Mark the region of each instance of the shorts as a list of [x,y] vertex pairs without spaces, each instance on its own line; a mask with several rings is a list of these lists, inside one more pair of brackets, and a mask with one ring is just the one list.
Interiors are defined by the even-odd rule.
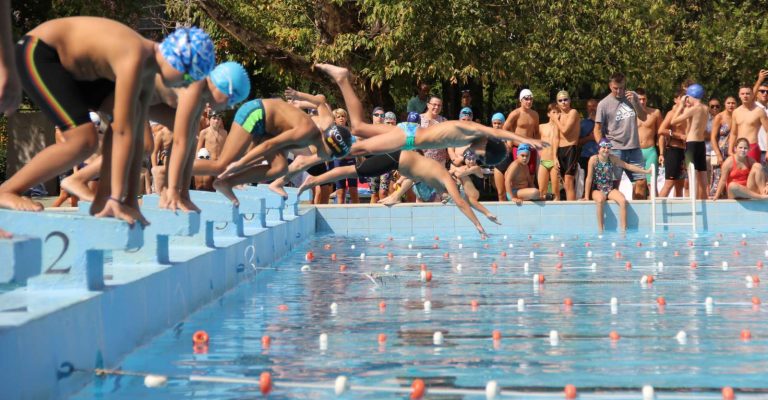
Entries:
[[[336,190],[354,187],[356,188],[358,185],[358,178],[346,178],[335,182],[335,186]],[[356,160],[353,158],[343,158],[341,159],[337,159],[333,161],[334,168],[337,167],[341,167],[355,165]]]
[[507,200],[510,201],[511,201],[513,197],[517,197],[517,192],[518,194],[519,189],[511,189],[510,191],[512,195],[512,197],[510,197],[510,193],[508,192],[506,195]]
[[684,165],[685,153],[683,149],[671,147],[668,147],[665,152],[664,156],[665,176],[665,180],[678,180],[682,179],[684,175],[683,173],[685,169]]
[[86,123],[92,123],[89,114],[90,110],[97,110],[108,96],[115,91],[115,83],[107,79],[99,79],[92,81],[77,80],[61,63],[59,56],[56,50],[39,39],[26,35],[18,42],[16,48],[16,65],[23,88],[26,93],[48,118],[63,132]]
[[238,124],[255,138],[257,139],[266,134],[266,114],[261,99],[256,99],[245,103],[239,108],[233,121]]
[[[536,176],[536,172],[538,167],[538,151],[534,148],[530,148],[530,155],[528,165],[529,171],[532,176]],[[512,152],[512,158],[514,161],[517,157],[517,146],[514,146]]]
[[557,152],[557,156],[560,166],[560,175],[567,175],[574,176],[576,173],[580,153],[575,145],[558,148]]
[[761,156],[761,151],[758,143],[753,143],[749,145],[749,150],[747,154],[748,157],[752,158],[755,162],[760,162]]
[[[645,160],[645,169],[650,169],[652,165],[658,173],[658,155],[656,147],[649,147],[647,148],[643,148],[641,149],[643,156]],[[650,174],[646,174],[646,180],[650,183],[652,178]]]
[[[630,149],[618,150],[620,149],[611,150],[611,154],[619,158],[626,163],[634,165],[640,168],[644,168],[644,164],[645,164],[642,152],[638,147],[634,149]],[[626,172],[626,173],[632,182],[640,180],[645,180],[645,173],[639,173],[627,170],[617,166],[614,166],[614,181],[621,181],[622,172]]]
[[363,162],[356,166],[356,169],[358,177],[376,177],[381,176],[399,168],[399,163],[400,151],[374,156],[364,160]]
[[703,141],[692,141],[690,142],[686,142],[685,157],[686,165],[689,163],[693,163],[695,171],[707,171],[707,158],[705,142]]

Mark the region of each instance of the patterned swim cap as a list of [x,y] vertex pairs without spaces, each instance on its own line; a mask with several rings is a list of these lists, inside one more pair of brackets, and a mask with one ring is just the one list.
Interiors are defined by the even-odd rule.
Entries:
[[324,132],[324,139],[330,150],[333,158],[342,158],[348,154],[351,149],[351,146],[353,142],[353,137],[348,129],[342,126],[337,125],[333,125]]
[[502,113],[498,112],[492,116],[492,121],[499,121],[503,122],[505,121],[505,117]]
[[160,50],[163,57],[173,68],[188,75],[195,81],[205,78],[213,69],[215,65],[215,51],[213,43],[208,34],[201,29],[194,27],[188,28],[179,28],[167,36],[160,45]]
[[241,64],[230,61],[218,65],[210,74],[211,80],[220,91],[228,96],[227,106],[232,106],[245,100],[248,96],[250,92],[251,86],[250,80],[247,73]]

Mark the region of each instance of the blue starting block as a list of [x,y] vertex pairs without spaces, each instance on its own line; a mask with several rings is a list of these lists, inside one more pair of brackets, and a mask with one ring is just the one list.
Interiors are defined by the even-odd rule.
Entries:
[[[192,244],[197,244],[211,248],[215,248],[214,239],[214,232],[221,235],[230,236],[243,237],[243,219],[238,210],[230,201],[222,196],[218,196],[216,200],[212,199],[196,198],[198,197],[194,194],[198,192],[192,191],[192,200],[201,210],[199,217],[202,229],[192,236]],[[158,195],[149,195],[143,197],[143,207],[152,208],[157,208],[159,199]]]
[[38,238],[23,236],[15,236],[10,239],[0,239],[0,283],[8,283],[25,284],[28,278],[41,274],[42,250],[42,240]]
[[81,289],[100,290],[104,288],[103,257],[104,250],[122,250],[140,248],[143,244],[143,230],[139,223],[132,227],[122,221],[110,218],[98,218],[71,213],[29,212],[6,210],[0,210],[0,226],[14,234],[39,238],[42,242],[41,263],[41,275],[27,279],[27,290]]
[[265,198],[266,210],[266,217],[271,220],[278,221],[284,221],[284,212],[286,204],[286,200],[282,197],[273,192],[265,185],[260,185],[258,186],[248,186],[243,190],[235,192],[239,196],[243,192],[260,197]]

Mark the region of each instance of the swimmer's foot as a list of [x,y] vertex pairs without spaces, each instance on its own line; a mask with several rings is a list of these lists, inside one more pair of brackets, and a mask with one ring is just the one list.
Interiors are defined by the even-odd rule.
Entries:
[[335,81],[339,82],[349,78],[349,73],[347,69],[342,67],[335,66],[335,65],[319,63],[314,65],[314,68],[319,70],[325,73]]
[[284,190],[282,182],[283,181],[278,179],[268,185],[268,189],[274,192],[280,196],[285,200],[289,199],[288,198],[288,193]]
[[301,197],[301,194],[305,191],[310,189],[314,187],[314,177],[310,175],[304,181],[300,186],[298,189],[297,197]]
[[0,192],[0,208],[22,211],[42,211],[43,207],[41,203],[34,201],[27,197],[21,196],[15,193],[9,192]]
[[62,189],[71,194],[77,197],[83,201],[93,202],[95,195],[87,185],[87,184],[81,181],[74,179],[71,175],[62,180],[60,184]]
[[14,236],[10,233],[4,230],[0,229],[0,238],[5,239],[9,239],[13,237]]
[[239,201],[234,193],[232,185],[225,180],[216,179],[213,184],[214,189],[221,193],[231,201],[235,206],[239,206]]
[[399,196],[388,196],[378,201],[379,204],[382,204],[386,206],[392,206],[401,202]]

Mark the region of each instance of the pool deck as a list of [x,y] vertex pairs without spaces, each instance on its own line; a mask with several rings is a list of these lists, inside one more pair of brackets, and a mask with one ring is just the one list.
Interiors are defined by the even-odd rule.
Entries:
[[[193,200],[202,208],[202,213],[175,213],[157,208],[157,196],[146,196],[142,210],[152,223],[143,229],[114,220],[88,217],[86,203],[77,210],[37,213],[0,210],[0,226],[16,235],[12,240],[0,240],[0,283],[14,286],[0,294],[0,384],[4,389],[3,398],[67,398],[93,379],[93,369],[117,367],[123,357],[244,280],[249,279],[314,233],[357,234],[440,235],[475,232],[471,224],[454,206],[438,204],[410,204],[385,207],[376,205],[300,206],[294,192],[287,202],[260,187],[238,192],[242,203],[238,209],[217,193],[193,192]],[[593,202],[527,203],[523,205],[484,203],[504,223],[499,227],[479,216],[490,234],[513,233],[562,233],[597,232]],[[695,206],[698,229],[720,232],[760,231],[768,220],[768,201],[701,201]],[[663,222],[685,222],[690,220],[690,201],[666,200],[658,203],[657,218]],[[628,208],[628,229],[650,232],[650,201],[635,201]],[[616,230],[618,210],[614,204],[606,208],[606,231]],[[691,227],[676,227],[668,229],[688,231]]]

